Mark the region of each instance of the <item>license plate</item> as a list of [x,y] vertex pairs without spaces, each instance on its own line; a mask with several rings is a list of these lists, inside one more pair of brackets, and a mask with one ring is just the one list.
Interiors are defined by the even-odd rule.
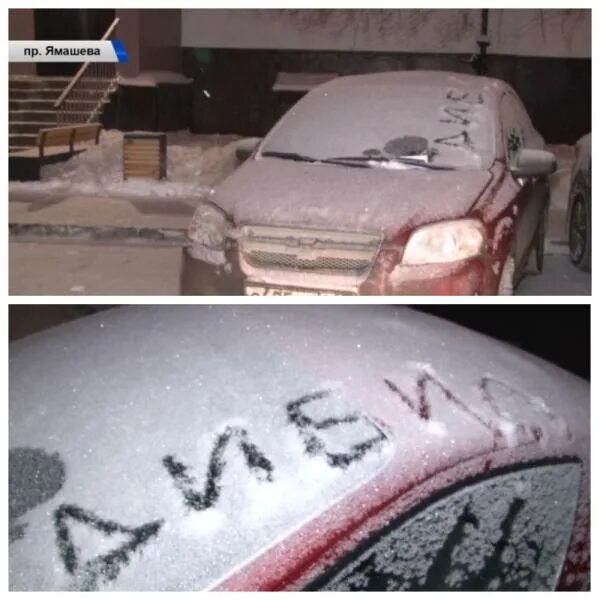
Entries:
[[245,295],[252,296],[326,296],[349,295],[356,295],[355,292],[343,290],[329,290],[292,287],[268,286],[252,284],[245,284]]

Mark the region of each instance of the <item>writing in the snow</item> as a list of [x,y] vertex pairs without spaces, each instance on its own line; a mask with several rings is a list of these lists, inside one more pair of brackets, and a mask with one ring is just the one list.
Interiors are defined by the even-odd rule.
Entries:
[[[571,439],[567,425],[549,410],[541,399],[531,397],[496,379],[484,377],[477,382],[478,403],[465,403],[456,393],[430,372],[422,370],[417,377],[413,389],[406,389],[391,378],[383,379],[381,393],[391,393],[419,422],[442,421],[458,414],[491,433],[494,448],[518,444],[543,442],[547,429]],[[159,534],[165,518],[132,526],[119,524],[73,504],[62,504],[54,510],[54,523],[58,552],[67,573],[73,576],[76,587],[87,590],[97,589],[99,585],[116,579],[122,567],[128,564],[133,554]],[[321,456],[332,469],[345,470],[371,453],[380,451],[390,436],[384,426],[364,413],[350,410],[342,414],[330,402],[334,392],[326,389],[311,392],[284,404],[287,423],[296,431],[308,456]],[[221,497],[221,481],[227,468],[226,453],[230,449],[241,454],[250,475],[267,485],[276,479],[277,473],[273,461],[243,427],[229,425],[216,434],[205,473],[201,476],[195,473],[194,465],[186,464],[172,452],[162,457],[162,464],[189,510],[204,511],[217,505]],[[70,532],[71,521],[93,528],[108,536],[118,533],[126,536],[126,541],[118,548],[83,562]],[[362,437],[348,442],[341,428],[358,424]],[[342,432],[333,446],[329,444],[330,434]],[[339,438],[347,445],[340,450]]]
[[448,104],[442,107],[442,116],[439,121],[444,124],[457,125],[456,133],[449,135],[439,137],[433,140],[435,144],[452,147],[461,148],[471,151],[475,149],[474,144],[469,132],[469,128],[474,121],[474,107],[483,104],[483,95],[457,90],[449,90],[446,95],[446,101]]

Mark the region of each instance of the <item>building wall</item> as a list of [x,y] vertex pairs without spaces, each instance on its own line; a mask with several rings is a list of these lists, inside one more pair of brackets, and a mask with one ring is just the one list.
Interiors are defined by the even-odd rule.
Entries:
[[[194,79],[193,131],[210,133],[235,133],[247,135],[264,135],[274,123],[300,96],[296,94],[279,94],[271,91],[278,72],[328,72],[342,75],[391,70],[428,69],[474,73],[467,55],[281,50],[210,49],[202,51],[188,50],[185,56],[185,74]],[[489,76],[501,78],[513,86],[522,98],[536,127],[549,143],[573,143],[582,135],[591,130],[591,60],[585,59],[548,58],[504,56],[492,56],[488,58]]]
[[134,77],[142,71],[171,71],[180,73],[182,68],[181,25],[182,14],[180,9],[118,9],[115,14],[121,19],[117,31],[117,37],[123,41],[129,55],[129,63],[118,66],[119,73],[126,77]]
[[140,11],[141,51],[141,58],[140,69],[145,70],[164,70],[180,73],[182,68],[181,29],[182,15],[179,9],[148,9]]
[[[182,11],[182,46],[189,47],[274,49],[285,50],[373,51],[380,52],[452,53],[463,54],[478,51],[477,40],[481,32],[483,11],[479,9],[451,9],[343,10],[323,9],[261,10],[204,10],[190,9]],[[491,53],[498,55],[507,55],[582,58],[591,58],[591,9],[489,9],[488,14],[488,31]]]
[[[479,9],[421,10],[261,10],[186,10],[182,11],[182,45],[186,47],[185,73],[195,80],[193,127],[196,131],[262,135],[298,96],[274,94],[271,89],[278,72],[329,72],[343,74],[405,69],[434,69],[473,73],[470,59],[479,52],[478,44],[483,22],[483,11]],[[487,13],[487,29],[489,37],[488,75],[507,80],[523,98],[536,126],[549,143],[570,143],[591,129],[591,10],[491,9]]]
[[116,9],[116,17],[120,19],[116,32],[115,37],[123,42],[128,54],[128,63],[118,65],[117,69],[120,75],[127,77],[132,77],[137,75],[140,70],[140,39],[139,16],[139,10],[135,9]]
[[[9,9],[9,40],[31,40],[35,39],[35,28],[34,13],[33,9]],[[9,63],[9,75],[35,75],[37,66],[33,63]]]

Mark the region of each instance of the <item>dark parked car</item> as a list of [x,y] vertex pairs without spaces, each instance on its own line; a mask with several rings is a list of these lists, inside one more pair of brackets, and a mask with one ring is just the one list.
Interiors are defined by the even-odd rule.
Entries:
[[435,318],[405,309],[346,307],[179,307],[117,308],[21,339],[10,347],[9,580],[10,590],[238,590],[584,589],[589,587],[590,451],[590,390],[587,382],[519,350]]
[[571,262],[586,272],[591,270],[591,187],[592,183],[591,160],[591,134],[587,134],[576,143],[576,158],[572,173],[572,181],[569,196],[568,221],[569,227],[569,245]]
[[489,78],[441,72],[408,71],[341,77],[313,89],[279,121],[246,162],[217,188],[194,216],[188,232],[189,246],[183,256],[182,287],[183,293],[271,295],[314,294],[509,294],[526,271],[541,271],[549,193],[546,175],[557,167],[554,155],[544,150],[544,143],[515,92],[504,82]]

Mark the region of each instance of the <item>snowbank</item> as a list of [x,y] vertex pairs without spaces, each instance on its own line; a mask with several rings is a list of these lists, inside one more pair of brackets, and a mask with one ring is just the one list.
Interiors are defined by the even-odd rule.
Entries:
[[123,133],[116,130],[102,132],[100,143],[66,161],[43,167],[40,182],[10,182],[10,192],[43,193],[61,193],[102,196],[169,197],[201,197],[208,193],[210,187],[230,173],[236,167],[235,148],[238,137],[231,135],[195,135],[188,132],[167,133],[167,180],[158,181],[136,178],[124,181],[122,163]]

